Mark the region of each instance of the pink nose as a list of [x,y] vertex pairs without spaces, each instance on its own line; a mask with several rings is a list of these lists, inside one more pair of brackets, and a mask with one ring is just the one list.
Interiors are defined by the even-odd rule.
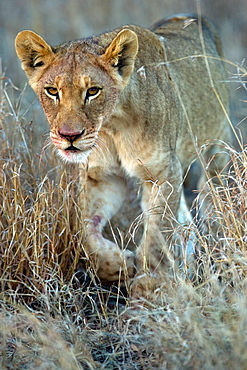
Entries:
[[80,131],[76,131],[70,130],[66,128],[63,128],[58,131],[58,132],[60,136],[66,139],[72,143],[74,141],[84,135],[85,131],[85,129],[84,129]]

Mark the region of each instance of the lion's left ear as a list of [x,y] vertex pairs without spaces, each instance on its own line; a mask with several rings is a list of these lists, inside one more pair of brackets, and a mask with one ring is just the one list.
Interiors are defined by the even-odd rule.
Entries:
[[138,51],[138,39],[136,33],[128,29],[124,29],[119,32],[117,36],[113,39],[111,43],[106,50],[102,58],[107,62],[113,67],[117,69],[119,75],[122,77],[123,81],[127,81],[133,71],[135,59]]

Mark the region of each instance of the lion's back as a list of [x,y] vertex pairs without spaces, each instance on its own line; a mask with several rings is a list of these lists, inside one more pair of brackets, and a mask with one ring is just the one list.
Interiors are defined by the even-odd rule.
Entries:
[[226,80],[226,74],[224,65],[222,61],[222,47],[220,39],[214,24],[205,18],[198,19],[195,14],[189,15],[177,15],[171,18],[166,18],[156,23],[150,28],[159,38],[163,44],[165,53],[165,66],[175,87],[180,104],[180,108],[182,112],[183,119],[180,125],[177,146],[180,156],[185,156],[185,153],[194,152],[194,146],[190,138],[192,133],[199,146],[203,145],[206,140],[222,139],[228,140],[229,136],[229,129],[226,124],[225,113],[228,109],[229,101],[229,90]]

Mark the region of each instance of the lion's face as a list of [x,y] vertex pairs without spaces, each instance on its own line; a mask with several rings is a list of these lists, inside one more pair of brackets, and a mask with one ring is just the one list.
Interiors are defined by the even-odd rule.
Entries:
[[98,134],[101,129],[103,130],[102,125],[107,122],[113,111],[119,96],[121,88],[105,71],[94,64],[90,58],[83,58],[83,64],[81,61],[81,56],[73,53],[66,55],[56,63],[47,69],[39,81],[37,92],[50,126],[50,137],[52,142],[56,147],[60,156],[66,161],[75,162],[85,162],[89,154],[98,143]]
[[92,42],[81,40],[62,45],[52,49],[41,37],[30,31],[23,31],[16,38],[16,51],[22,62],[22,66],[29,78],[30,84],[38,96],[50,125],[50,137],[52,142],[56,147],[60,156],[66,161],[75,162],[85,162],[91,152],[98,144],[98,135],[100,130],[104,130],[104,125],[112,115],[121,92],[128,82],[134,67],[134,63],[138,48],[137,34],[125,28],[105,47]]

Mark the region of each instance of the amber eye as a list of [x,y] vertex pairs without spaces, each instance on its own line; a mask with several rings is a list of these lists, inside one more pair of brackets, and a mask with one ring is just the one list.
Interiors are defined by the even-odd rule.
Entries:
[[45,93],[50,97],[54,99],[55,98],[59,98],[59,96],[57,88],[53,87],[45,87]]
[[100,93],[102,89],[98,87],[92,87],[88,89],[86,93],[86,98],[84,99],[89,100],[92,98],[96,98]]

